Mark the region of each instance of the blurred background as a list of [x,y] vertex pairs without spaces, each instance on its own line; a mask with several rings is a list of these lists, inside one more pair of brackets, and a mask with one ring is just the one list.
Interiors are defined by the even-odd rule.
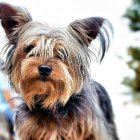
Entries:
[[[23,0],[3,0],[3,2],[7,2],[16,5],[22,6],[27,8],[31,14],[34,20],[46,21],[49,25],[54,26],[65,26],[76,19],[89,17],[92,16],[99,16],[103,17],[107,19],[112,23],[114,30],[114,37],[108,52],[107,52],[106,56],[101,64],[93,64],[92,71],[92,77],[99,82],[103,84],[108,91],[111,98],[114,110],[115,118],[116,123],[120,140],[140,140],[140,76],[140,0],[124,0],[120,1],[116,0],[56,0],[29,0],[31,1]],[[0,136],[5,137],[5,140],[9,140],[12,132],[8,134],[9,127],[6,123],[5,115],[8,120],[8,125],[10,122],[10,129],[12,125],[12,121],[11,116],[13,115],[12,111],[14,107],[13,103],[9,102],[9,99],[16,96],[7,83],[5,76],[0,72],[0,97],[0,113],[0,132]],[[3,30],[0,25],[0,44],[1,48],[5,38]],[[3,112],[10,112],[9,114],[3,115]]]

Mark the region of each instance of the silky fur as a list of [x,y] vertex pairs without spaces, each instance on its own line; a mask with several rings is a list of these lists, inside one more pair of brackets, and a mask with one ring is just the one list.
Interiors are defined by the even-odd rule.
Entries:
[[[108,27],[111,28],[110,23],[105,19],[97,17],[93,17],[72,22],[69,26],[61,28],[51,28],[45,23],[33,21],[27,10],[4,3],[0,3],[0,16],[1,22],[6,34],[8,41],[4,47],[2,53],[8,55],[4,64],[3,69],[8,76],[12,87],[14,88],[16,92],[20,94],[22,98],[20,104],[17,108],[15,122],[15,130],[20,140],[118,140],[116,132],[116,127],[114,123],[113,113],[109,98],[105,90],[98,90],[103,88],[91,80],[90,75],[90,67],[91,59],[96,56],[96,52],[91,51],[89,47],[95,38],[99,37],[101,44],[99,55],[99,59],[102,60],[109,45],[109,33],[103,23],[107,23]],[[38,71],[38,67],[43,64],[44,65],[48,65],[52,68],[52,72],[46,77],[42,77]],[[102,100],[105,95],[106,99]]]
[[[110,123],[110,124],[106,122],[101,110],[99,106],[99,102],[97,99],[98,96],[94,90],[93,88],[91,92],[91,87],[87,85],[86,88],[88,89],[83,89],[80,94],[76,95],[75,97],[71,97],[67,103],[63,107],[61,104],[57,104],[56,108],[52,110],[51,109],[43,110],[29,110],[29,108],[23,103],[20,105],[17,111],[16,126],[17,132],[21,139],[25,140],[26,139],[35,139],[40,140],[38,139],[51,140],[78,140],[76,139],[83,140],[113,140],[114,130],[115,129],[114,125]],[[108,129],[105,128],[108,127]],[[29,137],[24,137],[27,136]]]

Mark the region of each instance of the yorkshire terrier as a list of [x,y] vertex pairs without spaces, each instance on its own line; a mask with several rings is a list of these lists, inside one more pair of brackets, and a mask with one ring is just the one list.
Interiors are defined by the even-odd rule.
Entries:
[[[96,56],[100,62],[103,58],[107,49],[110,44],[110,37],[109,30],[111,31],[112,27],[109,21],[100,17],[93,17],[77,20],[71,23],[67,27],[59,28],[54,28],[50,27],[45,23],[33,21],[29,13],[26,9],[20,7],[16,7],[6,3],[0,3],[0,14],[1,24],[6,34],[8,40],[6,45],[2,48],[2,53],[7,55],[3,68],[4,72],[8,75],[10,83],[14,89],[21,97],[21,101],[17,109],[15,117],[15,131],[20,140],[118,140],[112,107],[110,99],[106,91],[103,86],[91,79],[90,69],[91,59]],[[95,52],[99,51],[98,55],[90,48],[94,48],[92,41],[99,38],[101,44]]]

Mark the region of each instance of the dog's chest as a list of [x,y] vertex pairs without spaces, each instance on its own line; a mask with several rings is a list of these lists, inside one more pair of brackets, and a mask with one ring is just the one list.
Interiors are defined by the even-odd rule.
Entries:
[[19,136],[20,140],[94,140],[93,131],[93,119],[91,113],[89,109],[76,99],[72,99],[72,101],[64,107],[58,105],[55,111],[47,110],[29,111],[29,110],[25,104],[20,106],[20,109],[17,113],[16,118],[16,127],[17,133]]

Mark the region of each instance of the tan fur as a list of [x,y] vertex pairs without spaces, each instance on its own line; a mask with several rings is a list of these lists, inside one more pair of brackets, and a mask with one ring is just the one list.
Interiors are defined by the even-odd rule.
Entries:
[[[47,118],[42,118],[42,122],[39,123],[41,124],[39,125],[35,117],[26,118],[23,124],[21,122],[20,127],[21,128],[16,128],[21,140],[28,140],[26,139],[35,140],[63,140],[61,139],[67,140],[94,140],[94,137],[92,133],[93,131],[93,127],[91,127],[91,123],[93,122],[88,122],[81,117],[79,121],[77,123],[77,120],[71,116],[67,117],[69,118],[63,119],[59,122],[56,122],[53,118],[50,120],[45,119]],[[44,127],[40,127],[42,124],[40,123],[43,123],[43,124]],[[68,123],[69,121],[69,125]],[[90,139],[89,138],[90,136]]]

